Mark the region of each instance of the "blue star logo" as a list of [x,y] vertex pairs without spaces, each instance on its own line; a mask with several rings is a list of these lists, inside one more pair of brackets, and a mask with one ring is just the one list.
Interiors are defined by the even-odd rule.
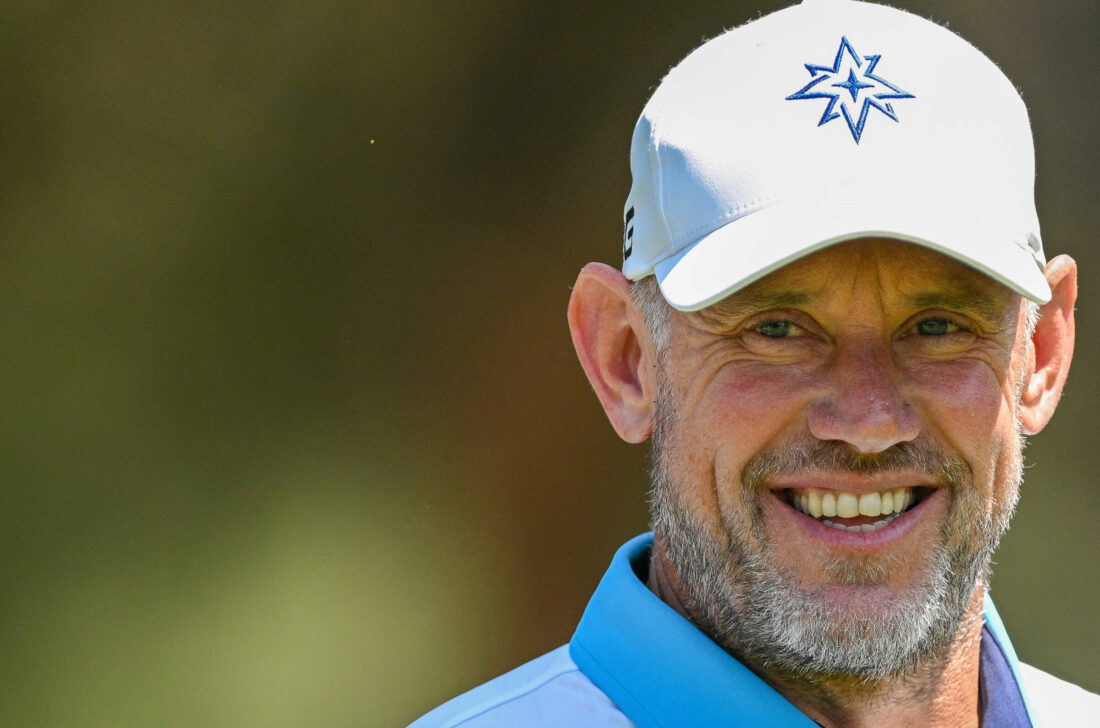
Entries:
[[861,58],[846,37],[842,37],[838,51],[832,66],[804,64],[813,79],[800,90],[789,96],[785,100],[828,99],[828,103],[818,124],[820,126],[842,116],[846,122],[856,143],[860,141],[870,110],[875,109],[897,123],[898,117],[889,100],[914,98],[916,97],[875,74],[875,69],[881,59],[881,55],[869,55]]

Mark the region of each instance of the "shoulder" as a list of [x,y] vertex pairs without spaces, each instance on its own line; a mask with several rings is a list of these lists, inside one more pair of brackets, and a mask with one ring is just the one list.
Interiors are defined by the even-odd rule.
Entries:
[[1100,713],[1100,697],[1077,686],[1024,663],[1019,663],[1019,675],[1030,702],[1037,726],[1045,726],[1050,727],[1095,726],[1097,717]]
[[500,728],[518,726],[529,728],[547,728],[565,726],[580,728],[632,728],[633,724],[579,669],[570,656],[567,644],[486,683],[448,702],[411,724],[408,728]]

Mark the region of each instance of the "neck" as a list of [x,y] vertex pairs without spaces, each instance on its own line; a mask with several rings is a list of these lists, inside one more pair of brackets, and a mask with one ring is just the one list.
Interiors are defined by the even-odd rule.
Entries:
[[[980,585],[974,589],[967,612],[947,653],[931,658],[902,675],[869,681],[859,676],[832,675],[808,678],[747,660],[734,643],[716,639],[724,648],[818,724],[832,728],[873,726],[888,728],[894,726],[975,727],[979,726],[979,657],[984,589]],[[659,534],[655,540],[647,582],[648,588],[682,616],[715,638],[706,627],[707,621],[700,613],[679,577],[675,566],[669,559]]]

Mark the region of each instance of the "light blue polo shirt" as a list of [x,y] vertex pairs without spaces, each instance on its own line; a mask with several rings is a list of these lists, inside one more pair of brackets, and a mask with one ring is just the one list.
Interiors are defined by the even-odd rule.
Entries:
[[[409,728],[555,728],[761,726],[812,728],[817,724],[650,591],[645,583],[653,534],[644,534],[621,546],[588,605],[571,642],[450,701],[413,723]],[[984,726],[1032,727],[1031,710],[1020,684],[1020,668],[1034,672],[1043,688],[1057,694],[1056,703],[1064,709],[1068,700],[1093,705],[1091,694],[1019,663],[992,602],[986,598],[981,653],[981,685]]]

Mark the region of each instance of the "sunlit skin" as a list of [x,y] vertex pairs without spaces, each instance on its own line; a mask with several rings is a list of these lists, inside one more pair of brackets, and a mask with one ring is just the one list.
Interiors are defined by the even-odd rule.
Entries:
[[[699,486],[691,495],[699,514],[709,515],[719,536],[718,514],[742,511],[739,478],[749,456],[807,433],[815,439],[842,441],[858,452],[874,453],[924,435],[969,463],[975,483],[986,497],[1005,485],[996,471],[1007,442],[1016,436],[1015,401],[1020,372],[1009,371],[1014,359],[1020,369],[1027,343],[1016,336],[1020,300],[1006,288],[948,258],[914,246],[863,243],[838,246],[788,266],[741,293],[697,314],[673,314],[671,346],[664,375],[674,390],[684,440],[694,447],[676,449],[673,467]],[[780,548],[781,565],[792,570],[806,587],[822,585],[820,556],[864,553],[887,548],[900,564],[883,587],[832,587],[836,599],[870,608],[914,580],[914,572],[926,568],[922,544],[936,537],[948,505],[938,492],[907,517],[871,537],[822,527],[777,498],[764,500],[768,535]],[[939,485],[916,474],[892,474],[888,477],[809,473],[792,481],[770,482],[773,488],[810,487],[860,493],[891,487]],[[994,498],[982,497],[990,509]]]
[[[1018,431],[1037,433],[1053,413],[1072,355],[1075,265],[1063,255],[1048,263],[1047,276],[1054,294],[1032,339],[1026,338],[1021,296],[979,272],[927,248],[888,240],[866,240],[833,246],[787,266],[701,312],[670,312],[671,343],[662,362],[619,272],[592,264],[581,275],[570,306],[570,323],[580,359],[617,432],[627,441],[642,442],[652,431],[659,365],[676,406],[678,432],[669,467],[686,489],[684,501],[718,541],[725,540],[723,519],[745,518],[747,492],[739,486],[742,471],[752,455],[794,440],[835,441],[859,453],[879,453],[900,442],[922,441],[965,461],[983,509],[990,511],[1013,499]],[[859,614],[884,609],[916,584],[929,567],[928,545],[939,538],[950,504],[950,491],[921,473],[845,474],[808,472],[767,483],[773,494],[760,495],[764,529],[778,562],[800,586]],[[869,695],[839,684],[810,686],[750,665],[821,725],[978,725],[978,637],[981,588],[971,600],[971,620],[961,626],[953,649],[920,686],[877,684]],[[861,493],[902,486],[929,487],[921,504],[876,533],[856,534],[832,529],[797,511],[775,492],[790,487]],[[823,560],[838,556],[855,561],[885,557],[895,564],[886,578],[871,585],[836,584],[822,574]],[[672,563],[664,555],[659,532],[649,581],[663,599],[698,623]]]

